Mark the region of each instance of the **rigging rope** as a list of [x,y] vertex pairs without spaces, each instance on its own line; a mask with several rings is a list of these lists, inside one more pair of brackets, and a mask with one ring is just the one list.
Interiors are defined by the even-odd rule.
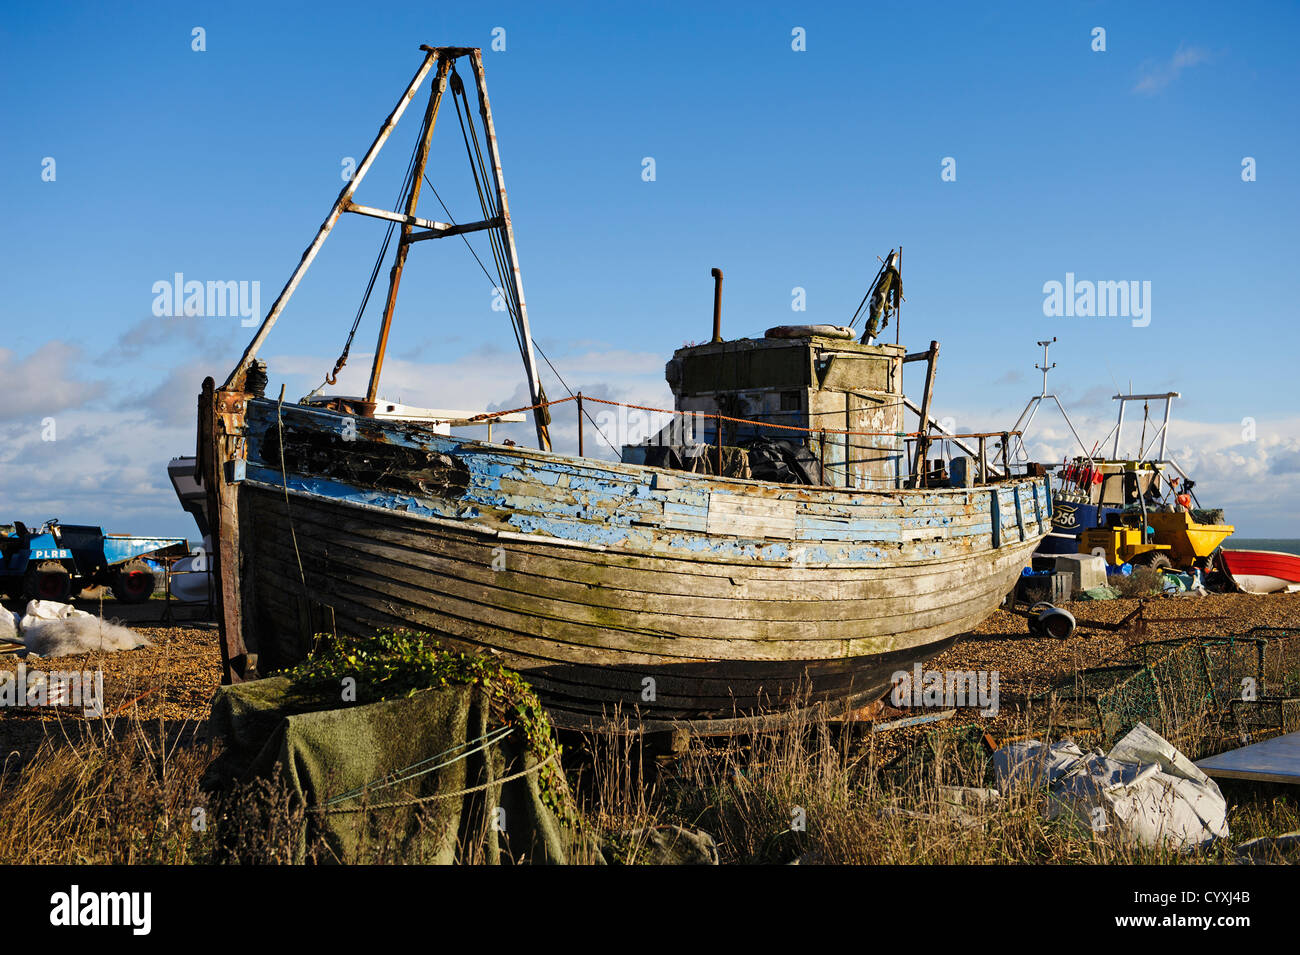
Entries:
[[398,800],[372,805],[363,804],[358,806],[345,807],[311,806],[310,811],[327,814],[352,813],[410,807],[442,799],[452,799],[484,791],[527,776],[539,771],[556,759],[556,753],[552,753],[544,759],[515,773],[480,784],[445,793],[436,793],[427,796]]
[[[331,373],[327,374],[324,381],[308,395],[317,395],[328,385],[332,386],[337,383],[337,376],[346,363],[350,353],[350,347],[358,330],[383,262],[387,254],[397,223],[389,221],[384,240],[373,267],[364,293],[342,351],[335,364]],[[420,134],[413,148],[402,184],[397,197],[394,202],[394,208],[398,208],[412,183],[415,161],[427,127],[427,121],[422,123]]]
[[[483,219],[505,218],[495,189],[488,186],[491,181],[463,82],[453,63],[450,78],[450,87]],[[528,365],[528,354],[522,317],[522,309],[515,284],[506,278],[511,273],[502,238],[497,229],[488,229],[488,234],[497,276],[495,280],[464,232],[459,235],[493,287],[502,297],[509,313],[512,331],[522,360]],[[317,395],[328,385],[335,385],[338,374],[346,362],[397,224],[390,222],[364,294],[342,351],[332,371],[310,395]],[[394,208],[398,207],[411,188],[416,156],[427,132],[427,114],[410,159]],[[532,340],[533,346],[570,397],[576,396],[540,345]],[[423,173],[422,178],[434,195],[452,225],[458,224],[427,174]],[[619,450],[584,407],[583,415],[596,430],[605,444],[618,456]],[[539,401],[535,408],[547,413],[549,424],[548,400],[539,380]]]
[[882,261],[880,268],[869,285],[868,289],[848,325],[849,328],[854,328],[864,308],[871,297],[872,293],[875,288],[876,284],[885,268],[887,263]]
[[398,769],[383,777],[347,791],[326,801],[325,806],[331,806],[359,797],[364,794],[399,785],[453,764],[485,750],[510,735],[514,728],[507,724],[473,739],[458,744],[433,756]]
[[289,494],[287,486],[287,470],[285,462],[282,411],[285,388],[282,384],[278,402],[276,406],[277,424],[277,442],[278,446],[283,490],[284,494],[286,517],[289,527],[304,596],[308,593],[304,568],[302,563],[292,516]]
[[[474,123],[463,81],[453,66],[450,78],[452,96],[477,195],[484,220],[504,216],[496,191],[488,186],[490,180],[477,128]],[[463,232],[461,237],[488,279],[505,300],[520,355],[527,365],[527,345],[522,317],[522,309],[515,284],[506,278],[511,273],[501,234],[495,229],[489,229],[488,234],[497,276],[495,281]],[[532,344],[570,397],[576,395],[538,343],[533,339]],[[604,443],[617,455],[620,451],[609,439],[585,407],[582,414],[594,427]],[[454,224],[450,211],[426,175],[425,179],[448,218]],[[543,388],[538,405],[544,409],[548,404]]]
[[[575,398],[576,394],[569,386],[540,345],[534,340],[533,345],[569,396],[567,400]],[[500,288],[498,281],[494,279],[465,234],[459,234],[465,245],[494,289]],[[616,454],[620,453],[588,411],[584,407],[583,415],[590,422],[606,445]],[[425,182],[438,201],[449,222],[453,225],[457,224],[446,204],[431,181],[425,175]],[[512,309],[512,327],[522,355],[524,346],[521,340],[519,329],[515,321],[518,313],[508,301],[507,308]],[[519,410],[532,410],[536,407],[546,407],[550,404],[561,403],[557,400]]]

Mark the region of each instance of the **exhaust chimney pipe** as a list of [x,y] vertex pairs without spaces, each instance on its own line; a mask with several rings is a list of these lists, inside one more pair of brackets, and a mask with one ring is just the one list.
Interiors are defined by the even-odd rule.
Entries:
[[712,343],[722,343],[721,328],[721,300],[723,273],[719,268],[712,268],[711,272],[714,282],[713,325]]

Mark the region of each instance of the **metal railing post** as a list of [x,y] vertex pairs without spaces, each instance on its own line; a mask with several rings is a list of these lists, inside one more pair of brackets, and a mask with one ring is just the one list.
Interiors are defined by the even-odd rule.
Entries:
[[717,465],[716,469],[718,476],[722,476],[723,470],[723,444],[722,417],[719,411],[716,416],[717,442],[717,448],[716,455]]
[[584,456],[583,401],[583,396],[581,390],[576,394],[576,399],[578,422],[578,454],[580,458]]

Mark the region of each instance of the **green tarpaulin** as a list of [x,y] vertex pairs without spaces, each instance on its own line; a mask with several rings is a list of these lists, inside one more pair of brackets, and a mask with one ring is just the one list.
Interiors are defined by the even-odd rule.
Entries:
[[287,678],[272,678],[221,688],[214,699],[210,731],[225,746],[203,781],[209,792],[259,780],[282,779],[296,805],[306,809],[294,861],[314,859],[351,863],[381,860],[417,863],[508,862],[557,863],[599,861],[599,856],[577,834],[576,824],[560,820],[571,813],[562,775],[548,770],[526,744],[521,731],[492,717],[483,685],[450,685],[380,702],[353,704],[299,694]]

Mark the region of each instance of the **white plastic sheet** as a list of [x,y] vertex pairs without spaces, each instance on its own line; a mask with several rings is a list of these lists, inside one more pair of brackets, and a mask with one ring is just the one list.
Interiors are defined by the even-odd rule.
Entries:
[[30,600],[19,625],[21,630],[25,631],[46,622],[77,617],[88,617],[93,616],[85,611],[79,610],[70,605],[54,601],[38,600]]
[[19,615],[15,614],[0,606],[0,641],[17,641],[19,637]]
[[1035,740],[1009,744],[994,753],[994,768],[999,788],[1004,794],[1021,785],[1047,786],[1052,796],[1048,816],[1072,814],[1099,834],[1148,846],[1191,849],[1228,836],[1225,801],[1217,785],[1172,745],[1141,722],[1104,755],[1100,749],[1085,753],[1072,739],[1047,746]]

